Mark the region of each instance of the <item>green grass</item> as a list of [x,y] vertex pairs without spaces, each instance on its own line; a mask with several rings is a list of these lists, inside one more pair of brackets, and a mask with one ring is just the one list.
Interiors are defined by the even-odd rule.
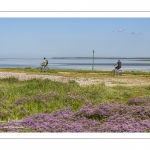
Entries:
[[[85,105],[90,104],[96,105],[103,102],[118,102],[125,103],[129,98],[136,97],[150,97],[150,86],[129,87],[121,86],[107,87],[103,84],[91,85],[83,87],[79,86],[76,82],[72,81],[68,83],[53,82],[47,79],[41,80],[34,79],[26,81],[20,81],[15,78],[9,78],[5,79],[0,79],[0,114],[1,120],[5,120],[18,118],[20,119],[26,116],[42,112],[45,113],[49,113],[59,109],[65,108],[69,108],[73,110],[78,110],[81,106]],[[27,100],[18,104],[14,104],[21,99],[25,99]]]
[[[51,67],[49,72],[38,72],[36,68],[0,68],[0,72],[10,72],[19,73],[36,74],[46,74],[66,76],[69,77],[67,76],[80,77],[102,77],[102,76],[106,77],[109,76],[107,77],[113,76],[110,73],[111,71],[92,70],[83,70],[67,69],[51,69]],[[129,72],[123,72],[123,75],[121,76],[127,76],[134,77],[136,76],[145,77],[149,78],[150,76],[150,72],[133,71]]]

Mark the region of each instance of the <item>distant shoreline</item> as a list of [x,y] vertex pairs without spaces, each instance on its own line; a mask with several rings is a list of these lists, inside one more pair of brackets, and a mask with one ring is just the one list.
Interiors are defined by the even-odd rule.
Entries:
[[[94,57],[94,59],[118,59],[116,60],[121,59],[126,59],[131,60],[129,59],[136,61],[136,60],[139,61],[150,61],[150,57]],[[47,57],[47,59],[93,59],[93,57]],[[18,58],[20,57],[16,58],[6,58],[2,57],[4,58],[0,58],[1,60],[6,59],[41,59],[43,58],[33,58],[31,57],[32,58],[27,58],[23,57],[23,58],[22,57]]]

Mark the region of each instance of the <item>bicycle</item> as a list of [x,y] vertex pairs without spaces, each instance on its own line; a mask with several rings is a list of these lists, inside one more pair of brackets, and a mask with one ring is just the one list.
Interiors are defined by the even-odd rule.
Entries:
[[120,75],[121,77],[122,73],[122,70],[118,69],[115,70],[114,68],[111,72],[111,75]]
[[39,67],[37,68],[38,72],[43,72],[41,71],[45,72],[49,72],[51,70],[47,67],[49,66],[42,67],[44,66]]

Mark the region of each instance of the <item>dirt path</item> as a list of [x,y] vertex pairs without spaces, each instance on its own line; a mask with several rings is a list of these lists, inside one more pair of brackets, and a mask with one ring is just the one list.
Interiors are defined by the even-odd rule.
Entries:
[[146,78],[132,78],[132,79],[128,77],[111,77],[95,78],[89,77],[91,78],[75,77],[77,78],[69,77],[64,77],[60,75],[61,76],[51,75],[38,75],[22,73],[3,72],[2,72],[0,72],[0,78],[4,78],[15,77],[19,79],[20,80],[28,80],[36,78],[37,79],[49,79],[53,81],[64,82],[68,82],[72,80],[75,80],[80,86],[84,86],[92,84],[98,84],[103,83],[107,86],[123,85],[124,86],[135,86],[146,85],[150,85],[150,79]]
[[96,84],[104,83],[106,86],[114,86],[118,85],[127,86],[135,86],[146,85],[150,85],[150,79],[149,81],[147,80],[137,79],[121,78],[111,78],[95,79],[91,79],[93,78],[87,79],[83,79],[83,78],[81,79],[77,79],[76,82],[77,82],[81,85]]

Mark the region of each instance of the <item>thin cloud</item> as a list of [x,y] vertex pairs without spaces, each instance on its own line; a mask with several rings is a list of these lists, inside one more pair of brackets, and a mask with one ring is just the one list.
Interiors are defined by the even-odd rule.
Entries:
[[121,28],[120,28],[116,31],[121,32],[125,31]]

